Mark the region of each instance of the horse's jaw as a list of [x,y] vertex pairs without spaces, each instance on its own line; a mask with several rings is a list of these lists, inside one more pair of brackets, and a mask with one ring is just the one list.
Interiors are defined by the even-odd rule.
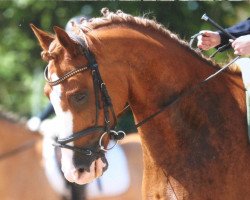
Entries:
[[[62,170],[66,179],[70,182],[74,182],[80,185],[86,184],[91,182],[95,179],[101,176],[107,168],[107,163],[103,161],[105,159],[99,158],[98,159],[93,161],[90,166],[89,171],[76,169],[72,162],[72,155],[69,154],[73,153],[69,150],[65,149],[63,150],[62,149],[62,158],[61,157]],[[63,152],[64,151],[66,151],[67,152]]]

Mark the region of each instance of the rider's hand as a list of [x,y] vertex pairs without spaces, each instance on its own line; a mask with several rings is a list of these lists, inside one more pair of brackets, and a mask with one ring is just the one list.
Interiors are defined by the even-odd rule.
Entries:
[[250,35],[244,35],[246,36],[242,36],[238,38],[232,42],[232,46],[234,49],[234,54],[241,55],[250,56]]
[[198,41],[197,45],[200,49],[204,50],[208,50],[219,45],[221,43],[221,39],[219,34],[220,33],[211,31],[205,30],[203,31],[201,31],[202,35],[198,36]]

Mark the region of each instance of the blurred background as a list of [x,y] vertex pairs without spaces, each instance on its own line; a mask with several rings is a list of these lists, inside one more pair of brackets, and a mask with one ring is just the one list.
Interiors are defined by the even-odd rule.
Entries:
[[[203,29],[215,30],[211,25],[201,20],[201,16],[206,13],[223,27],[228,27],[236,23],[249,17],[250,3],[246,1],[236,1],[232,2],[226,1],[218,2],[210,1],[160,2],[125,1],[121,2],[117,1],[56,1],[17,0],[13,1],[1,1],[0,4],[0,98],[0,106],[7,110],[12,111],[27,118],[40,112],[46,106],[48,102],[47,98],[43,95],[43,88],[44,82],[43,75],[43,71],[46,65],[40,58],[40,47],[28,24],[32,23],[44,30],[49,32],[53,32],[53,26],[65,27],[68,20],[74,16],[81,15],[96,17],[100,16],[100,9],[107,6],[112,12],[120,9],[125,12],[137,16],[144,16],[151,19],[154,19],[185,40],[189,40],[192,35]],[[217,62],[222,62],[233,56],[230,51],[216,57]],[[128,114],[123,121],[123,125],[130,127],[131,119]]]

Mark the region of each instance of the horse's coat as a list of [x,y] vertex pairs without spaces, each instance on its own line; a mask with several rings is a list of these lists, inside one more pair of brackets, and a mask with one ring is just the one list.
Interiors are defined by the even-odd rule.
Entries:
[[[86,38],[88,47],[95,55],[102,78],[106,84],[116,113],[120,113],[127,101],[131,106],[136,122],[140,121],[161,109],[172,99],[177,99],[162,113],[149,121],[139,128],[142,141],[144,164],[143,199],[189,199],[193,200],[210,199],[222,200],[249,199],[250,193],[250,148],[247,141],[246,112],[245,98],[243,84],[240,75],[228,71],[200,86],[196,87],[207,77],[220,68],[190,49],[186,43],[160,25],[150,20],[131,16],[121,12],[111,13],[106,9],[103,10],[104,17],[85,21],[81,27],[75,26],[75,34],[82,35]],[[60,84],[62,89],[61,104],[64,111],[70,110],[73,117],[73,133],[93,125],[95,117],[95,107],[91,73],[86,71],[69,78]],[[50,43],[57,47],[51,53],[56,57],[49,60],[50,66],[50,73],[57,73],[59,78],[73,69],[88,65],[86,58],[81,52],[81,47],[75,42],[60,28],[55,28],[55,38],[51,38],[43,32],[33,26],[33,30],[45,52],[49,49]],[[95,134],[80,139],[74,142],[74,146],[85,147],[97,141],[99,137]],[[80,107],[76,102],[72,104],[70,95],[75,94],[82,91],[87,91],[87,100]],[[54,87],[46,85],[46,93],[50,94]],[[101,115],[98,124],[103,124],[103,116]],[[188,91],[187,95],[180,95]]]

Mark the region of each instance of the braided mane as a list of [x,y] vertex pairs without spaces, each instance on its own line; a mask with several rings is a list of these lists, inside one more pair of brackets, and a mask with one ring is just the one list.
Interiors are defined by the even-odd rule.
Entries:
[[[160,33],[161,34],[165,37],[169,37],[175,41],[180,44],[185,48],[193,53],[194,55],[215,67],[219,68],[223,67],[208,58],[198,51],[195,50],[190,48],[189,43],[179,38],[177,34],[175,34],[170,31],[163,25],[159,23],[154,20],[148,19],[144,17],[133,16],[125,13],[120,10],[116,11],[115,13],[108,10],[110,9],[106,8],[103,8],[102,7],[101,12],[103,16],[98,18],[92,18],[88,20],[84,18],[81,21],[80,27],[83,32],[86,33],[91,32],[92,30],[116,24],[116,25],[120,25],[124,24],[129,25],[135,25],[144,27]],[[238,66],[233,64],[230,68],[231,73],[232,72],[239,72]],[[72,26],[75,27],[74,22],[72,22]]]

